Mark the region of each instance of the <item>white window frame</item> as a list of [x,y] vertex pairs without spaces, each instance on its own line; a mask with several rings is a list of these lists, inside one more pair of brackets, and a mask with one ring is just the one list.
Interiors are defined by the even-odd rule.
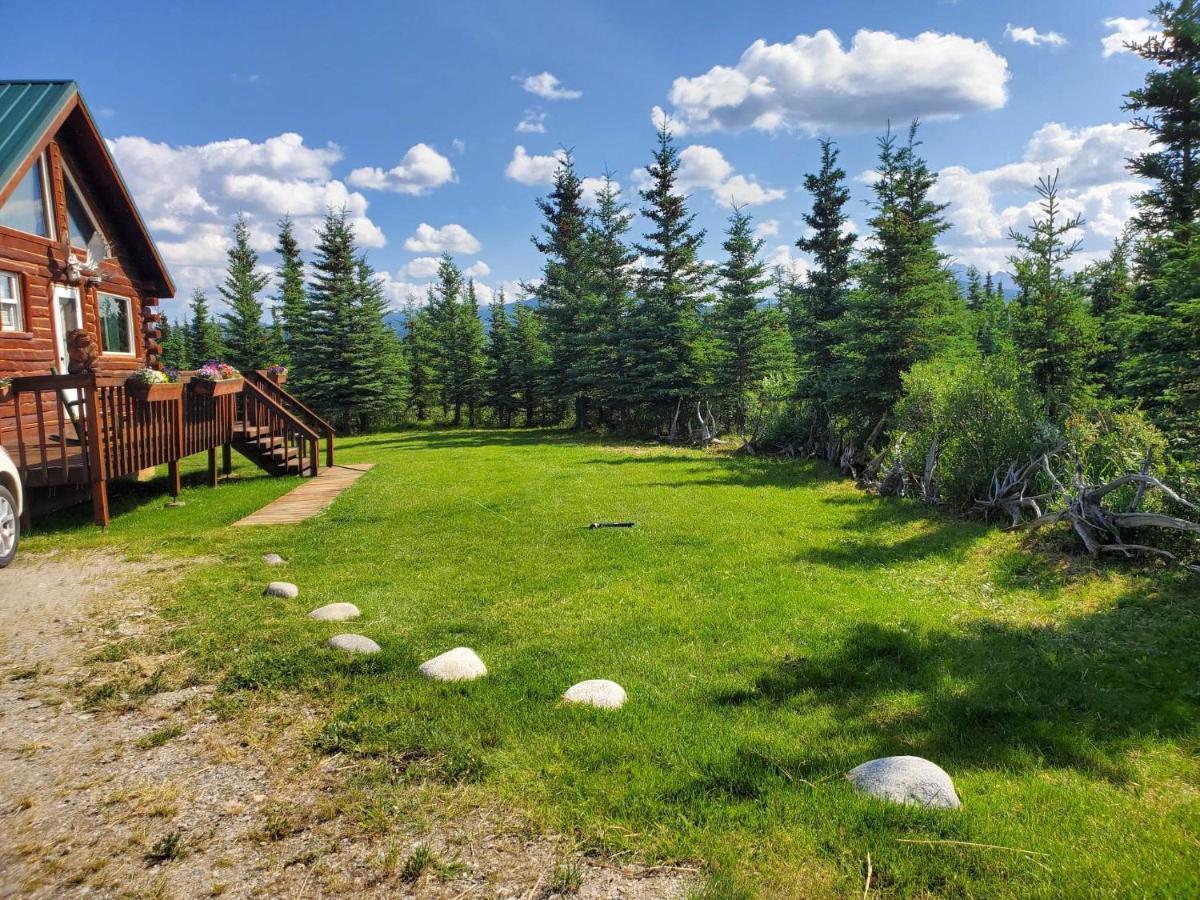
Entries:
[[[47,233],[45,237],[32,232],[28,232],[18,229],[12,229],[23,234],[30,234],[34,237],[52,242],[56,241],[56,231],[53,210],[53,196],[50,183],[48,159],[47,154],[44,152],[38,155],[36,162],[40,176],[42,191],[42,214]],[[91,215],[90,208],[87,214]]]
[[14,300],[0,300],[0,305],[9,306],[15,304],[17,324],[17,328],[6,328],[0,319],[0,333],[26,333],[26,327],[22,278],[19,273],[8,271],[0,271],[0,279],[9,279],[12,285]]
[[[96,233],[107,240],[106,236],[100,227],[98,221],[77,181],[71,172],[68,164],[63,159],[62,170],[65,180],[74,191]],[[87,251],[86,244],[78,245],[73,242],[79,237],[72,233],[70,236],[72,249]],[[70,233],[69,218],[69,213],[67,227]]]
[[[133,357],[136,353],[136,338],[133,314],[133,302],[131,298],[118,294],[107,292],[97,292],[97,314],[102,347],[102,355],[111,356]],[[129,350],[123,350],[110,349],[104,342],[104,325],[102,303],[104,298],[109,298],[123,303],[128,317]]]

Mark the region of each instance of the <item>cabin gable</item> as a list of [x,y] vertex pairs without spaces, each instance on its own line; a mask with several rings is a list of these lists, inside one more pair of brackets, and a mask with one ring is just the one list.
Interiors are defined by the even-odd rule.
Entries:
[[[101,375],[118,375],[157,361],[158,299],[172,296],[175,289],[111,156],[73,82],[0,82],[0,377],[42,375],[66,370],[65,336],[68,331],[81,327],[94,337],[101,352],[95,371]],[[0,440],[13,427],[6,410],[0,405]]]

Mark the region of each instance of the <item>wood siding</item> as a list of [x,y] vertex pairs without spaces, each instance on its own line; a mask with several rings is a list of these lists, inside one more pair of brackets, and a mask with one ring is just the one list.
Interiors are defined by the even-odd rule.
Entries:
[[[63,175],[64,158],[102,232],[112,243],[113,258],[100,265],[105,278],[101,285],[69,285],[79,290],[84,328],[94,335],[103,352],[96,370],[101,375],[117,375],[134,370],[145,359],[146,341],[144,308],[157,306],[157,298],[147,294],[132,260],[123,253],[122,242],[112,237],[127,232],[112,221],[113,213],[90,190],[88,160],[73,150],[68,139],[62,134],[47,146],[46,155],[52,211],[56,236],[67,232],[66,197]],[[67,286],[62,248],[57,241],[0,227],[0,269],[20,275],[25,317],[24,332],[0,332],[0,376],[45,375],[57,366],[57,324],[52,301],[55,285]],[[99,293],[121,296],[130,300],[134,354],[109,354],[103,346],[99,321]],[[14,414],[11,402],[0,401],[0,443],[9,444],[13,438]],[[72,251],[82,260],[82,251]]]

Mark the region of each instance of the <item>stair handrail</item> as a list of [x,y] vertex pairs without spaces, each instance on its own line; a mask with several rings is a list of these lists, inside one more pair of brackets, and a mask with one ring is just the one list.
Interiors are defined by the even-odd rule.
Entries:
[[274,393],[284,407],[289,405],[295,407],[324,433],[326,438],[326,467],[334,467],[334,440],[336,436],[336,432],[332,425],[292,394],[284,389],[262,371],[253,369],[242,372],[248,383],[254,383],[260,390],[265,387],[270,392]]
[[[318,473],[318,450],[320,438],[317,432],[270,396],[251,380],[247,379],[242,387],[244,395],[255,401],[260,401],[283,419],[288,425],[308,439],[311,443],[310,462],[313,476]],[[244,421],[249,424],[244,415],[249,410],[243,410]]]

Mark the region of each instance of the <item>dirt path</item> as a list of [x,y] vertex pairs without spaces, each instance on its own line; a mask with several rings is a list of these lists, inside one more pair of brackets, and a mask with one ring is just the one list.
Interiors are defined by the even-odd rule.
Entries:
[[310,752],[304,739],[319,722],[315,711],[283,700],[219,717],[213,710],[211,687],[191,683],[180,659],[155,653],[163,624],[133,583],[170,580],[185,563],[130,564],[108,554],[66,557],[25,557],[0,574],[0,897],[354,897],[539,898],[562,896],[640,900],[685,896],[691,875],[669,868],[649,870],[572,854],[561,841],[528,834],[499,815],[458,806],[442,794],[430,803],[418,785],[399,787],[373,829],[348,811],[374,799],[355,792],[356,764]]

